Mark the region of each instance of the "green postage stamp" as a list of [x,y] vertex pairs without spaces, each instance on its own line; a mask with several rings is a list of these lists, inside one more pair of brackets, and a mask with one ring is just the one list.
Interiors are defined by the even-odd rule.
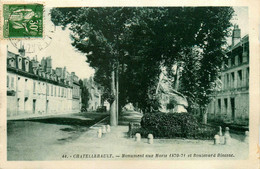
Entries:
[[3,7],[3,15],[4,19],[3,32],[3,37],[6,38],[39,38],[43,37],[43,4],[4,4]]

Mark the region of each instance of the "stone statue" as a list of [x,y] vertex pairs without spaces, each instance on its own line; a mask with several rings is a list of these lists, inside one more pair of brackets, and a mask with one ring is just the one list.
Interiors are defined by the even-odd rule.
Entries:
[[179,92],[173,89],[172,85],[175,79],[169,78],[165,67],[161,67],[161,72],[159,80],[156,91],[156,95],[158,96],[159,100],[159,105],[160,103],[159,110],[160,112],[169,113],[187,113],[187,112],[186,108],[188,107],[188,103],[186,97]]

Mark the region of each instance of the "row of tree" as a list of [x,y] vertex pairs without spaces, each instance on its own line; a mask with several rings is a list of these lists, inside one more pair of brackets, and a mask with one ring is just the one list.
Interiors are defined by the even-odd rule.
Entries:
[[81,93],[81,105],[82,103],[81,109],[86,111],[87,109],[88,111],[89,106],[88,108],[89,104],[89,101],[91,98],[92,100],[91,95],[87,86],[84,85],[82,80],[80,78],[79,82]]
[[[99,8],[55,8],[51,10],[52,21],[56,25],[65,27],[68,25],[72,32],[71,37],[73,41],[72,45],[81,52],[86,54],[87,62],[96,70],[94,80],[104,87],[104,97],[110,101],[112,110],[111,114],[112,120],[116,120],[116,105],[123,105],[128,102],[136,103],[144,111],[149,111],[149,109],[154,103],[154,96],[159,77],[161,65],[166,66],[170,75],[173,65],[183,69],[182,74],[172,74],[176,77],[173,85],[174,89],[182,93],[187,97],[190,106],[189,111],[199,108],[204,116],[204,122],[206,122],[206,107],[210,101],[210,97],[216,85],[216,80],[219,75],[221,62],[224,58],[224,47],[232,25],[230,21],[234,11],[231,7],[125,7],[113,8],[109,7],[105,8]],[[120,99],[115,99],[118,94]],[[115,89],[119,87],[119,92]]]

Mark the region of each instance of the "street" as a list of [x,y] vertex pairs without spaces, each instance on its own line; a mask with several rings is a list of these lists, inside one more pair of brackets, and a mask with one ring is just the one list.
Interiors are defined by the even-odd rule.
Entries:
[[57,148],[67,143],[70,143],[76,140],[80,137],[82,133],[87,132],[88,128],[109,115],[106,113],[82,113],[80,114],[74,114],[58,115],[49,117],[24,120],[16,120],[7,122],[7,156],[8,160],[26,160],[35,159],[36,156],[40,160],[44,160],[48,154],[52,153],[57,151]]
[[[188,159],[200,159],[199,154],[232,154],[232,157],[214,157],[214,159],[246,159],[248,154],[248,145],[242,141],[245,136],[240,134],[231,134],[232,140],[231,145],[214,145],[212,140],[169,139],[155,139],[153,144],[147,144],[147,139],[142,138],[140,142],[136,142],[134,138],[130,138],[127,136],[128,126],[124,126],[120,125],[115,127],[111,125],[111,132],[103,135],[102,138],[97,138],[97,133],[98,129],[109,122],[108,114],[102,113],[83,113],[81,114],[72,114],[55,116],[35,119],[25,120],[8,121],[8,142],[7,155],[9,161],[17,160],[22,161],[41,160],[92,160],[103,154],[110,155],[111,156],[106,158],[121,159],[132,159],[131,155],[137,154],[150,155],[162,154],[167,155],[167,159],[185,159],[187,156],[173,157],[169,156],[173,153],[186,155],[197,153],[198,157],[194,156]],[[154,155],[150,157],[146,156],[147,159],[155,159]],[[209,157],[207,158],[203,157],[203,159],[213,159]]]

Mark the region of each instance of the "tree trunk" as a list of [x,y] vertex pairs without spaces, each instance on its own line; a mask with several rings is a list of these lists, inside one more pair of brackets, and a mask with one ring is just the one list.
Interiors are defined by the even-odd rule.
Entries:
[[174,81],[174,90],[178,91],[179,85],[179,66],[177,66],[176,73]]
[[116,121],[118,125],[118,119],[119,117],[118,118],[119,114],[119,71],[118,73],[119,69],[119,66],[118,68],[119,64],[117,64],[118,66],[117,65],[116,76]]
[[205,108],[202,108],[202,122],[203,124],[207,124],[207,112]]
[[115,93],[116,95],[115,91],[116,93],[115,88],[115,74],[114,69],[111,73],[111,79],[112,77],[111,84],[111,90],[113,98],[113,100],[111,104],[110,111],[110,125],[112,126],[116,126],[117,124],[116,109],[116,104]]

